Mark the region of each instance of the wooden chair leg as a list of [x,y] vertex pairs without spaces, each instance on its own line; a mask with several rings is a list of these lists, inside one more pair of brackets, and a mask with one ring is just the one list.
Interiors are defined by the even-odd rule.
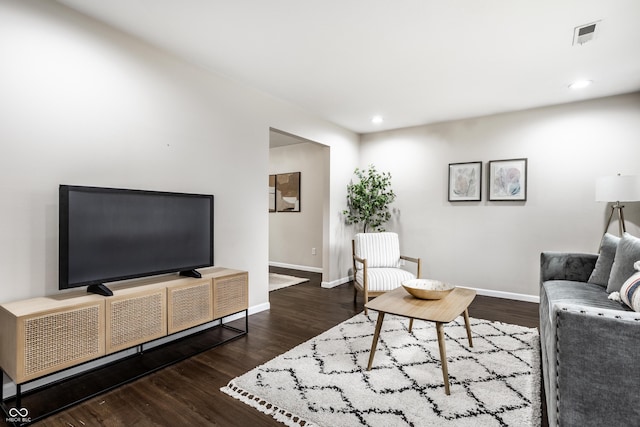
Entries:
[[[368,294],[368,292],[366,288],[364,290],[364,304],[366,305],[367,304],[369,299]],[[364,311],[365,315],[368,315],[368,311],[366,307],[367,306],[365,306]]]

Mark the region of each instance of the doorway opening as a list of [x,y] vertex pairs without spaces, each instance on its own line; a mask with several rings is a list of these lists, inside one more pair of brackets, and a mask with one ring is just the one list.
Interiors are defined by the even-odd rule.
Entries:
[[[330,147],[271,127],[269,138],[270,143],[269,156],[269,176],[299,173],[300,186],[299,199],[299,209],[278,211],[278,206],[272,206],[269,215],[269,267],[318,273],[325,277],[327,259],[329,211],[329,159]],[[277,199],[278,185],[275,178],[274,195]]]

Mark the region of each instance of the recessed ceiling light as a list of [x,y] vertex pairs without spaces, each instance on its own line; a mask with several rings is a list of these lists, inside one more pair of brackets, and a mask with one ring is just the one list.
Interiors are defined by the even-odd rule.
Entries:
[[381,124],[383,121],[383,117],[379,115],[377,115],[372,117],[371,122],[374,124]]
[[572,83],[568,86],[571,89],[580,89],[585,88],[592,84],[594,82],[591,80],[579,80]]

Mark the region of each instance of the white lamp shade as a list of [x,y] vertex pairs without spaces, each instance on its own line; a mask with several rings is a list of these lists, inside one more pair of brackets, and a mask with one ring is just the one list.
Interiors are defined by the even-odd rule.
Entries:
[[596,201],[601,202],[610,202],[625,201],[629,202],[636,201],[640,201],[640,176],[618,176],[608,176],[598,178],[596,184]]

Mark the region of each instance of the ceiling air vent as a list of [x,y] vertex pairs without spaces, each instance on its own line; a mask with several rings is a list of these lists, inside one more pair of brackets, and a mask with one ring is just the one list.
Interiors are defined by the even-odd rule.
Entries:
[[576,27],[574,30],[574,34],[573,45],[581,45],[594,40],[596,34],[596,30],[600,28],[601,21],[597,21],[595,22]]

